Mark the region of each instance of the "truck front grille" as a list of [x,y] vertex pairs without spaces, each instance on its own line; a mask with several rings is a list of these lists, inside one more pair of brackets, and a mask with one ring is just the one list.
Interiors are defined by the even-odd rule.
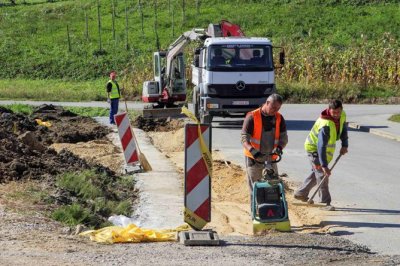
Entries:
[[228,98],[255,98],[264,97],[274,92],[273,89],[273,84],[246,84],[244,89],[240,90],[236,88],[236,84],[213,84],[209,86],[208,95],[209,97]]

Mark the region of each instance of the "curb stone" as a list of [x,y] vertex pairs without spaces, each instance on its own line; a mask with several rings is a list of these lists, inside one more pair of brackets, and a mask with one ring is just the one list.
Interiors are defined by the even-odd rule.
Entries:
[[391,133],[381,130],[375,128],[371,128],[367,126],[363,126],[357,123],[353,122],[348,122],[348,127],[351,128],[364,132],[366,132],[372,134],[389,139],[397,141],[400,141],[400,136],[395,134]]

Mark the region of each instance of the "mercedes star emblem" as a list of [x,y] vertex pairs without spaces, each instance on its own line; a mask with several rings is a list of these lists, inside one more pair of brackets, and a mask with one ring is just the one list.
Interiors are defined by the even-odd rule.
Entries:
[[239,80],[236,84],[236,88],[240,91],[244,90],[246,85],[245,82],[240,80],[240,82]]

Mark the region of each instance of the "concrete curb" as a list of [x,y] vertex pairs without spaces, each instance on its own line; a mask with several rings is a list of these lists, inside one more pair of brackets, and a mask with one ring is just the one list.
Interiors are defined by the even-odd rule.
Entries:
[[349,122],[348,125],[349,128],[352,128],[360,131],[369,133],[382,137],[400,142],[400,135],[398,135],[382,130],[374,128],[371,128],[367,126],[363,126],[357,123],[353,122]]
[[[140,149],[149,161],[154,171],[133,174],[136,183],[136,187],[139,191],[136,205],[133,214],[129,217],[124,217],[130,222],[140,227],[156,229],[166,229],[175,228],[184,224],[183,213],[184,199],[182,183],[182,179],[174,164],[168,159],[158,150],[154,147],[146,133],[138,128],[133,128],[134,133],[140,146]],[[110,126],[107,117],[95,118],[98,122],[111,128],[113,132],[113,143],[120,148],[121,146],[116,126]],[[119,156],[123,157],[123,152]]]

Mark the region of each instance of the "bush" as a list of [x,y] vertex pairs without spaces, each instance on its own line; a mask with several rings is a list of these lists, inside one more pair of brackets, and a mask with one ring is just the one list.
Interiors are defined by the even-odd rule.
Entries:
[[61,222],[66,224],[70,226],[74,226],[79,224],[92,225],[97,225],[99,224],[97,220],[95,215],[91,214],[91,212],[87,209],[81,206],[80,204],[75,203],[70,206],[64,206],[54,211],[51,216],[53,219]]
[[129,216],[132,211],[132,202],[135,197],[133,193],[134,185],[132,178],[124,177],[112,177],[97,173],[92,170],[89,170],[80,172],[63,174],[57,177],[56,184],[59,189],[70,195],[67,197],[73,200],[72,206],[62,206],[53,211],[51,217],[57,220],[65,223],[69,225],[75,225],[81,223],[96,228],[103,225],[108,224],[107,220],[110,215],[124,215]]

